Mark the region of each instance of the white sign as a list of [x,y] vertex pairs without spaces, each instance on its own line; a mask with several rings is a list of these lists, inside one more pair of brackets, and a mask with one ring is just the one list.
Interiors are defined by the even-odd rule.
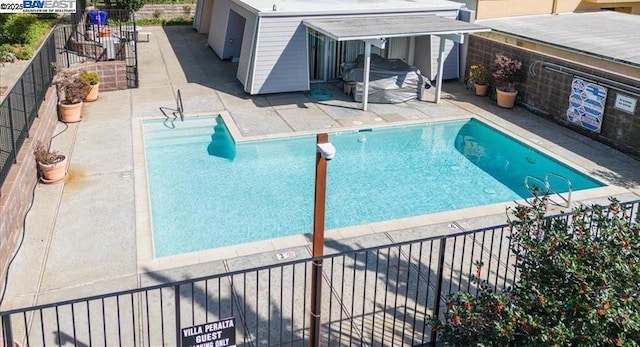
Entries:
[[625,112],[627,112],[631,114],[634,114],[637,101],[637,99],[618,93],[617,92],[614,107],[615,108]]
[[76,0],[0,0],[0,13],[19,13],[23,12],[28,13],[76,13]]
[[566,113],[568,121],[580,125],[585,128],[600,133],[607,95],[607,90],[605,87],[574,77],[571,87],[571,91],[569,99],[569,107]]

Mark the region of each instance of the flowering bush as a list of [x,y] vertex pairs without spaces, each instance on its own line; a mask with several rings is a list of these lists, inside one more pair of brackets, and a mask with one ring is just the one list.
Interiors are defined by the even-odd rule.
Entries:
[[[502,292],[494,292],[487,283],[474,276],[473,281],[479,286],[477,296],[465,292],[450,296],[444,324],[434,318],[433,327],[445,342],[451,345],[516,346],[638,346],[640,342],[640,236],[639,220],[632,221],[630,212],[613,199],[608,207],[576,208],[571,222],[559,219],[544,220],[546,199],[538,197],[531,206],[521,206],[512,211],[518,220],[509,222],[512,232],[510,248],[516,259],[519,278],[514,287]],[[484,264],[477,262],[478,274]]]
[[490,74],[487,68],[484,66],[480,64],[475,64],[470,66],[470,73],[469,77],[471,81],[475,84],[482,85],[487,85],[489,82]]
[[498,53],[492,65],[492,78],[496,81],[498,88],[504,91],[515,91],[515,83],[520,82],[522,78],[521,68],[523,64],[519,61],[511,58],[503,53]]

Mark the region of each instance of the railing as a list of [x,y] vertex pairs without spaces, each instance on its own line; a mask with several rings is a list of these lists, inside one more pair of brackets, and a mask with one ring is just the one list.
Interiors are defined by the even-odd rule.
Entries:
[[[179,346],[183,328],[234,317],[236,324],[236,344],[247,346],[286,345],[305,345],[309,337],[311,258],[175,282],[171,282],[160,273],[144,274],[150,282],[159,284],[131,290],[0,312],[6,345],[11,338],[24,346],[77,345],[162,346]],[[325,245],[328,255],[323,258],[322,285],[321,346],[355,345],[406,346],[431,344],[436,341],[427,322],[431,316],[441,317],[446,308],[444,299],[448,294],[460,291],[475,292],[477,287],[469,280],[475,272],[474,262],[479,260],[484,263],[480,277],[499,290],[513,285],[517,278],[514,258],[509,249],[509,229],[505,224],[495,227],[450,235],[363,249],[355,249],[347,243],[327,241]],[[639,200],[625,204],[630,211],[630,221],[638,217]],[[227,260],[228,267],[242,267],[242,260]],[[571,213],[550,218],[572,219]],[[398,232],[394,237],[405,237],[405,232]]]
[[132,88],[138,87],[139,78],[137,64],[137,36],[138,29],[135,23],[135,15],[133,11],[121,9],[99,9],[101,13],[106,14],[106,22],[102,21],[103,17],[96,15],[96,22],[93,21],[88,11],[73,17],[73,24],[56,28],[57,32],[56,46],[61,55],[60,64],[67,67],[79,62],[88,61],[124,61],[126,68],[127,87]]
[[[547,194],[551,194],[560,198],[564,203],[565,207],[571,207],[571,197],[573,189],[571,181],[567,178],[563,176],[552,172],[548,172],[545,176],[544,180],[534,176],[526,176],[524,182],[525,186],[529,191],[533,192],[534,189],[544,189],[540,192]],[[567,188],[567,197],[565,198],[551,183],[550,178],[556,178],[566,184]],[[539,183],[541,185],[538,187],[535,183]],[[534,184],[530,184],[530,180],[534,182]]]
[[3,184],[11,167],[16,161],[16,156],[25,140],[29,135],[29,129],[37,115],[38,110],[52,81],[53,75],[52,63],[56,63],[56,55],[54,34],[50,33],[34,56],[32,60],[18,80],[0,103],[0,187]]

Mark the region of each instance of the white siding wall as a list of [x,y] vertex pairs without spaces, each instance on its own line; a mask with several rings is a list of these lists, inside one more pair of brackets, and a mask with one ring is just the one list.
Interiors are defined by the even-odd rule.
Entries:
[[306,27],[303,25],[300,17],[262,17],[257,41],[253,73],[253,80],[249,93],[256,94],[297,91],[309,90],[309,86]]
[[[452,79],[457,79],[459,76],[459,67],[458,44],[448,39],[445,44],[445,62],[443,72],[443,80]],[[430,76],[427,76],[432,80],[436,79],[438,70],[438,57],[440,41],[440,38],[436,36],[431,36],[431,59]]]
[[238,64],[237,75],[238,80],[242,82],[245,91],[249,93],[251,86],[251,79],[248,75],[248,71],[250,71],[251,58],[253,45],[255,44],[254,39],[256,28],[256,21],[259,19],[254,15],[250,15],[249,17],[245,17],[246,19],[240,55],[240,59]]
[[229,0],[216,0],[213,4],[211,22],[208,39],[208,44],[219,57],[223,57],[223,53],[228,19],[229,10],[231,5]]

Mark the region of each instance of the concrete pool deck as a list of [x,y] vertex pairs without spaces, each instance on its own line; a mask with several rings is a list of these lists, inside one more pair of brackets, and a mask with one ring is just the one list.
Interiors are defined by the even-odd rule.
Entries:
[[[63,184],[37,186],[33,206],[27,216],[24,243],[10,269],[7,293],[2,310],[124,289],[278,262],[275,253],[292,250],[301,258],[309,257],[309,234],[157,259],[153,259],[143,150],[140,124],[143,119],[164,117],[158,107],[174,108],[176,91],[181,90],[186,116],[221,113],[232,122],[237,137],[253,139],[297,133],[312,133],[381,125],[400,124],[475,117],[580,170],[608,183],[607,187],[574,193],[573,200],[588,204],[605,202],[610,195],[625,200],[637,199],[640,194],[640,163],[616,150],[534,115],[522,108],[508,110],[500,109],[487,98],[477,97],[458,82],[445,83],[442,104],[417,100],[395,105],[370,104],[366,113],[337,86],[328,83],[319,86],[332,91],[331,100],[318,102],[301,93],[247,96],[235,76],[235,67],[231,62],[220,61],[207,45],[205,35],[196,34],[190,27],[152,27],[149,42],[139,43],[140,88],[102,93],[98,101],[84,105],[83,122],[67,125],[59,123],[52,147],[70,156],[69,175]],[[500,224],[506,221],[505,204],[489,206],[328,231],[327,238],[337,240],[343,247],[360,248]],[[338,252],[340,247],[328,248],[325,253]]]

